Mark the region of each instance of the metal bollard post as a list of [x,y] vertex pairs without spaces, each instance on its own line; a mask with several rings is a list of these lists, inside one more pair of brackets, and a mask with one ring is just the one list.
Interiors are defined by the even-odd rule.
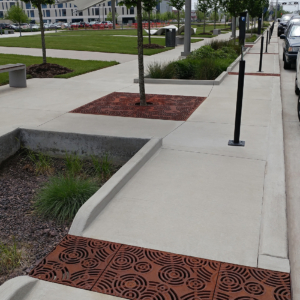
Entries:
[[269,43],[270,45],[271,37],[271,31],[269,34]]
[[240,134],[241,118],[242,110],[243,92],[244,84],[245,66],[245,62],[246,61],[242,60],[239,63],[239,69],[238,86],[237,97],[236,108],[235,125],[234,136],[234,140],[229,140],[228,145],[231,146],[245,146],[245,142],[244,141],[240,141]]
[[261,44],[260,55],[259,70],[258,72],[263,72],[261,71],[262,65],[263,50],[264,37],[263,35],[261,38]]
[[267,32],[266,45],[266,51],[265,51],[267,54],[268,50],[267,52],[268,40],[268,30]]

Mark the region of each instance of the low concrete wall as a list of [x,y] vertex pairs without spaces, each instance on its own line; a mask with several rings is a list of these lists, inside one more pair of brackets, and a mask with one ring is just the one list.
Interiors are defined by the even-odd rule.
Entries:
[[18,129],[13,130],[13,131],[6,134],[2,136],[0,136],[0,164],[5,160],[14,154],[19,150],[20,146],[20,130]]
[[21,138],[22,145],[35,151],[39,151],[47,154],[51,156],[63,157],[67,153],[73,153],[83,157],[94,155],[100,156],[108,152],[114,163],[125,163],[141,149],[150,139],[128,138],[82,134],[36,130],[26,129],[21,129],[20,140]]

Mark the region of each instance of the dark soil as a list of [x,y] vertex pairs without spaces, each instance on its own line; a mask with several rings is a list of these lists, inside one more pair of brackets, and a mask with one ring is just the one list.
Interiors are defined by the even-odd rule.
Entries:
[[156,44],[143,44],[143,48],[146,49],[161,49],[166,47],[164,46],[163,46]]
[[[0,243],[9,244],[11,245],[14,237],[17,243],[17,247],[22,253],[21,265],[17,269],[13,270],[8,274],[0,274],[0,285],[7,280],[20,275],[28,274],[32,268],[38,264],[40,260],[48,254],[60,241],[68,232],[71,223],[60,224],[54,221],[45,219],[35,214],[32,204],[37,191],[48,179],[50,175],[36,175],[35,167],[24,150],[22,150],[6,161],[0,167]],[[58,174],[64,172],[65,168],[65,164],[64,159],[52,158],[51,162],[52,175]],[[83,171],[91,170],[91,162],[86,161]],[[106,182],[104,178],[99,185],[99,186]],[[120,166],[113,170],[114,173]]]
[[47,63],[45,64],[35,64],[28,67],[27,66],[26,72],[27,70],[27,74],[31,75],[34,78],[52,78],[56,75],[60,75],[70,73],[74,71],[72,70],[67,68],[56,64]]

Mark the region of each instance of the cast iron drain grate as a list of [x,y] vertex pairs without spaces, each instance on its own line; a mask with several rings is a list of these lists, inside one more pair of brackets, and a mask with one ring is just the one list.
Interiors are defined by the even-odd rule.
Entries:
[[133,93],[123,93],[115,92],[89,103],[71,111],[71,113],[77,113],[99,115],[103,115],[127,117],[140,118],[156,119],[180,121],[186,121],[189,117],[206,98],[205,97],[183,96],[168,95],[146,94],[146,101],[152,103],[152,105],[146,106],[139,106],[135,104],[139,101],[139,94]]
[[288,273],[279,272],[224,263],[199,258],[180,255],[165,252],[92,239],[67,235],[55,249],[34,269],[30,272],[30,276],[40,279],[128,299],[159,300],[198,300],[202,299],[221,300],[290,300],[290,278]]

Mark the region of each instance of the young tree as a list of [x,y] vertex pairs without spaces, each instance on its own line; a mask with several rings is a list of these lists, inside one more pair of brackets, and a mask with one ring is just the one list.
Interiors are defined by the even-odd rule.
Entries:
[[203,33],[205,33],[206,16],[208,12],[212,7],[211,6],[211,1],[209,0],[198,0],[197,9],[204,14],[204,18]]
[[42,5],[50,5],[55,4],[55,0],[21,0],[26,3],[30,3],[30,1],[32,5],[38,9],[39,16],[40,22],[41,35],[42,49],[43,61],[44,65],[47,61],[46,58],[46,48],[45,41],[44,26],[42,10]]
[[214,29],[216,28],[217,14],[220,2],[218,1],[220,0],[210,0],[211,6],[212,6],[212,10],[214,15],[213,17],[214,23]]
[[261,16],[262,12],[262,10],[260,0],[248,0],[247,4],[247,8],[248,12],[252,19],[251,35],[252,35],[253,25],[253,20],[256,16],[257,17]]
[[[123,0],[117,4],[121,6],[124,5],[128,8],[133,7],[137,7],[137,29],[138,39],[137,37],[138,45],[138,60],[139,80],[140,103],[141,106],[147,106],[145,94],[144,73],[143,51],[143,37],[142,16],[142,1],[140,0]],[[144,3],[148,1],[149,0],[145,0]]]
[[143,2],[143,10],[147,13],[148,17],[148,34],[149,44],[151,44],[151,36],[150,32],[151,26],[150,27],[151,15],[152,13],[154,8],[155,8],[157,4],[157,0],[148,0]]
[[231,15],[234,19],[234,22],[231,23],[234,25],[232,30],[233,34],[234,42],[235,44],[236,36],[236,25],[235,27],[236,22],[235,21],[239,14],[240,13],[246,10],[247,2],[247,0],[220,0],[221,4]]
[[20,6],[19,2],[16,2],[16,5],[11,6],[10,8],[5,15],[5,19],[11,20],[12,22],[17,23],[19,24],[20,34],[21,37],[21,23],[28,23],[29,21],[29,19],[23,10]]
[[[113,21],[112,12],[108,12],[106,19],[107,21],[111,21],[112,22]],[[115,13],[115,17],[116,21],[119,15],[118,13]]]
[[177,33],[178,31],[179,33],[180,21],[180,12],[182,9],[185,3],[185,0],[169,0],[168,4],[171,6],[176,8],[177,12],[178,29]]

